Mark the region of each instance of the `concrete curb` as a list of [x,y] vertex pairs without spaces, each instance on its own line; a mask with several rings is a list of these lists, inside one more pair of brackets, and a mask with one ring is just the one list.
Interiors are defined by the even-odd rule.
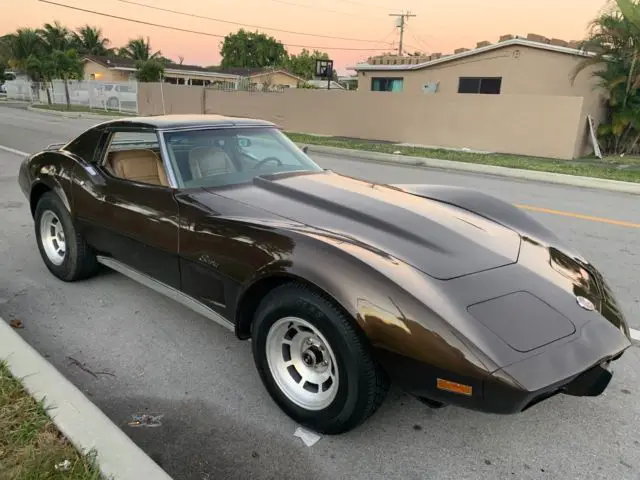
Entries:
[[171,480],[170,476],[165,472],[77,388],[46,360],[0,317],[0,360],[5,360],[12,374],[22,382],[26,390],[38,401],[45,399],[45,405],[53,409],[48,412],[60,432],[82,453],[87,453],[93,449],[96,453],[96,461],[103,475],[108,479],[121,480],[138,480],[142,479]]
[[94,114],[82,112],[69,112],[50,110],[42,109],[29,105],[27,108],[27,110],[47,115],[62,117],[67,118],[78,118],[87,119],[104,120],[104,121],[116,119],[123,118],[122,116],[102,115],[98,114]]
[[640,195],[640,183],[627,182],[588,177],[503,167],[421,157],[400,155],[324,146],[302,143],[297,143],[300,147],[307,146],[310,153],[314,152],[354,159],[381,163],[398,164],[415,167],[422,167],[478,173],[534,181],[611,191]]

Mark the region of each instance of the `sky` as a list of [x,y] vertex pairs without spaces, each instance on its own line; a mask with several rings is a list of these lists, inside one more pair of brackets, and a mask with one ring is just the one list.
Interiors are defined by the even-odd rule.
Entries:
[[[85,24],[100,27],[113,46],[119,46],[138,36],[149,37],[153,49],[176,61],[182,55],[185,64],[215,65],[220,63],[220,43],[225,35],[237,31],[241,26],[252,31],[258,30],[280,40],[291,54],[299,53],[303,46],[325,50],[334,61],[334,66],[341,74],[350,73],[346,68],[377,54],[398,49],[399,32],[390,13],[409,12],[416,15],[407,20],[404,39],[405,51],[452,53],[458,47],[472,48],[480,41],[496,42],[502,34],[526,35],[532,33],[568,40],[580,40],[586,35],[588,24],[606,4],[606,0],[429,0],[377,0],[180,0],[48,0],[53,2],[121,17],[206,33],[202,35],[135,23],[74,10],[36,0],[0,0],[0,35],[13,32],[20,27],[40,27],[45,23],[57,20],[71,28],[77,28]],[[131,4],[127,1],[232,22],[236,24],[191,17]]]

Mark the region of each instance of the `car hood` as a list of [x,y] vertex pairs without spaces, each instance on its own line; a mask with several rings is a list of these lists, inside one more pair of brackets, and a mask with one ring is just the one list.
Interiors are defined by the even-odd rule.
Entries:
[[434,200],[422,198],[392,187],[372,183],[327,171],[323,172],[256,177],[252,184],[234,187],[226,190],[211,189],[212,193],[249,204],[279,216],[371,245],[435,278],[445,280],[507,265],[517,261],[521,239],[517,232],[466,210]]

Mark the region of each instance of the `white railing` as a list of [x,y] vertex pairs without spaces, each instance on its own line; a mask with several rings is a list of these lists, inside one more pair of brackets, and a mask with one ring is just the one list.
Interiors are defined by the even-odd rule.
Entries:
[[[67,84],[69,103],[74,106],[79,106],[91,109],[111,110],[129,113],[138,113],[137,90],[137,82],[133,81],[127,82],[109,82],[93,80],[78,81],[70,80]],[[67,94],[64,80],[54,80],[50,82],[33,82],[25,80],[11,80],[5,82],[7,99],[26,101],[32,103],[67,105]]]

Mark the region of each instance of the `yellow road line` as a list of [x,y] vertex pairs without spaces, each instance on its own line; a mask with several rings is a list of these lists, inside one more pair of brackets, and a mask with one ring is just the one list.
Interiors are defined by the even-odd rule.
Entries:
[[605,218],[586,215],[549,209],[527,205],[515,204],[516,207],[526,210],[557,215],[569,217],[591,221],[633,228],[640,228],[640,224],[625,221],[615,220]]

